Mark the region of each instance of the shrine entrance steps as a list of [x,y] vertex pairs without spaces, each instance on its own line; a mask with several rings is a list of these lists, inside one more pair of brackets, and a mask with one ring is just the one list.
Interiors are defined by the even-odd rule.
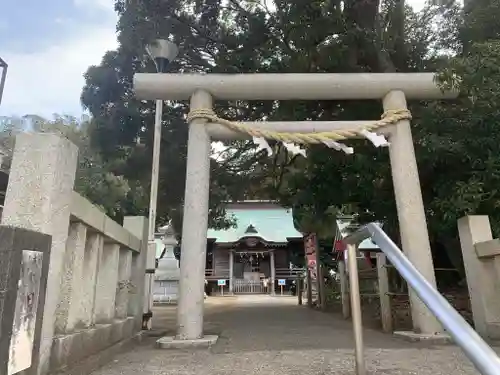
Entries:
[[[354,343],[350,321],[343,320],[340,316],[314,311],[305,306],[298,306],[295,298],[260,295],[227,297],[209,297],[206,301],[205,333],[219,335],[218,343],[208,350],[163,350],[155,348],[156,337],[145,338],[142,344],[130,351],[116,356],[113,361],[103,368],[92,373],[96,375],[287,375],[354,374]],[[409,343],[380,332],[365,329],[366,361],[369,374],[469,375],[478,374],[457,346],[431,346],[421,343]],[[175,333],[175,306],[155,308],[154,327],[159,330],[163,328],[170,333]]]

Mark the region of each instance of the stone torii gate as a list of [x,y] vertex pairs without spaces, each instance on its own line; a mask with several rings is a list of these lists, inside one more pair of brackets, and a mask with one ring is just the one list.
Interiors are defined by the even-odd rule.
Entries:
[[[382,100],[384,111],[403,111],[407,109],[406,99],[450,99],[456,97],[456,92],[443,92],[434,81],[434,73],[400,73],[334,74],[324,73],[280,74],[160,74],[139,73],[134,76],[135,94],[140,99],[185,100],[190,99],[191,111],[200,112],[212,110],[214,99],[225,100],[344,100],[365,99]],[[203,339],[204,281],[209,188],[209,176],[211,141],[250,138],[248,134],[236,131],[223,123],[215,123],[200,116],[190,116],[186,185],[183,223],[180,292],[178,304],[177,336],[171,340],[196,342]],[[403,250],[416,267],[432,285],[436,287],[436,282],[419,179],[409,120],[401,119],[380,130],[390,138],[389,151]],[[279,121],[275,122],[243,122],[238,124],[251,128],[279,132],[310,134],[335,131],[358,131],[376,121]],[[441,332],[442,327],[415,294],[410,292],[411,309],[414,329],[417,333],[434,334]]]

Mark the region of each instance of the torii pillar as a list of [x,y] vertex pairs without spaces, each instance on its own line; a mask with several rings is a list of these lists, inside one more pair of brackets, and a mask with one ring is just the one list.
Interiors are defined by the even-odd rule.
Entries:
[[[458,94],[454,92],[444,92],[434,83],[434,73],[388,73],[336,74],[322,73],[288,74],[140,74],[134,76],[134,86],[137,97],[141,99],[185,100],[191,99],[191,109],[212,109],[212,98],[223,100],[341,100],[363,99],[382,100],[385,109],[406,109],[406,99],[422,100],[454,98]],[[206,124],[205,120],[196,119],[189,124],[187,172],[182,244],[181,271],[177,327],[178,333],[176,338],[163,338],[163,347],[177,347],[187,345],[209,345],[215,338],[203,336],[204,276],[208,209],[210,140],[249,139],[247,135],[235,132],[219,124]],[[434,271],[410,127],[408,121],[401,121],[388,129],[391,143],[390,150],[391,163],[403,248],[410,260],[432,285],[436,286]],[[243,125],[284,132],[296,132],[309,133],[345,129],[355,130],[373,121],[302,121],[285,122],[247,122]],[[417,333],[432,334],[439,333],[442,329],[425,306],[411,293],[411,302],[414,327]]]

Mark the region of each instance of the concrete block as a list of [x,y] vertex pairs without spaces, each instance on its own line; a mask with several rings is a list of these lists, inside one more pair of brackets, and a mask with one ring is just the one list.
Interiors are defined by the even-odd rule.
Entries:
[[115,318],[122,319],[126,318],[128,314],[130,291],[131,291],[132,253],[129,249],[121,248],[119,254],[118,283],[116,291]]
[[134,317],[130,317],[125,319],[116,320],[111,324],[110,343],[114,344],[128,337],[132,336],[134,329]]
[[[118,243],[122,244],[127,247],[129,246],[130,237],[130,233],[125,229],[113,220],[106,216],[104,226],[104,232],[107,238],[117,242]],[[133,249],[137,251],[139,249]]]
[[132,265],[131,280],[133,287],[129,296],[129,300],[128,315],[131,315],[135,317],[135,329],[138,330],[142,329],[143,314],[148,311],[144,311],[144,301],[150,296],[146,296],[145,279],[145,273],[147,257],[148,220],[144,217],[136,216],[138,217],[124,217],[124,228],[130,231],[131,234],[141,239],[141,244],[140,253],[134,253],[132,257]]
[[91,233],[87,238],[85,249],[83,268],[83,277],[81,281],[81,295],[78,301],[74,301],[78,306],[77,322],[74,325],[87,328],[95,324],[95,296],[99,262],[103,248],[103,236],[98,233]]
[[118,282],[119,260],[119,255],[120,245],[115,243],[107,244],[105,243],[100,259],[98,269],[97,286],[95,300],[95,307],[96,321],[100,323],[107,323],[112,321],[115,315],[115,310],[116,294]]
[[107,324],[102,324],[96,325],[96,331],[95,331],[93,343],[94,343],[96,349],[101,350],[107,347],[109,342],[111,341],[112,332],[113,328],[111,323]]
[[475,249],[478,257],[481,258],[485,258],[492,257],[500,255],[500,239],[495,239],[491,240],[482,242],[479,242],[475,244]]
[[123,338],[125,338],[132,337],[134,334],[136,330],[135,329],[135,321],[134,317],[128,317],[125,320],[123,328]]
[[123,342],[127,342],[134,337],[135,325],[134,317],[130,317],[125,319],[115,321],[109,324],[99,324],[94,327],[54,337],[51,355],[51,370],[56,371],[65,368],[70,368],[83,360],[100,353],[115,345],[118,345]]
[[395,331],[393,334],[395,337],[400,338],[406,341],[411,342],[423,342],[428,343],[434,345],[440,345],[453,344],[453,340],[448,334],[444,333],[430,334],[420,333],[416,333],[412,331]]
[[500,323],[487,323],[487,328],[488,336],[483,338],[487,340],[500,340]]
[[64,335],[58,335],[54,337],[51,353],[51,368],[61,368],[66,366],[70,363],[75,363],[85,356],[85,352],[83,342],[83,332],[75,332]]
[[105,213],[98,208],[94,205],[88,200],[76,192],[73,191],[71,199],[71,217],[72,221],[77,221],[85,223],[88,226],[94,229],[98,232],[104,232],[104,222],[106,217]]
[[45,300],[39,355],[39,363],[35,364],[34,374],[47,374],[54,332],[56,308],[59,302],[59,294],[61,283],[61,273],[67,238],[70,219],[70,210],[77,163],[78,150],[76,146],[66,139],[54,134],[43,133],[22,133],[16,137],[16,143],[12,161],[2,217],[2,224],[15,226],[33,230],[52,236],[52,242]]
[[57,369],[52,371],[53,374],[89,375],[111,361],[115,355],[127,349],[131,349],[133,345],[139,343],[142,338],[142,332],[139,332],[132,337],[119,342],[119,343],[98,351],[88,357],[86,357],[77,363],[70,363],[63,368]]
[[[51,241],[51,236],[25,229],[12,227],[0,226],[0,373],[17,372],[32,366],[37,366],[42,324],[50,257]],[[42,256],[41,260],[35,260],[34,256],[38,257]],[[33,298],[27,299],[28,294]]]
[[487,252],[485,248],[477,244],[491,244],[493,239],[491,228],[488,216],[482,215],[472,215],[463,217],[458,220],[458,228],[468,287],[470,297],[475,329],[482,337],[490,337],[489,324],[499,321],[500,315],[500,302],[498,298],[497,282],[498,278],[498,272],[495,264],[498,259],[489,257],[483,258],[478,257]]
[[141,251],[141,239],[140,239],[133,234],[130,233],[129,236],[129,248],[136,253]]
[[111,325],[110,340],[109,340],[111,344],[114,344],[118,342],[122,339],[123,335],[123,329],[125,321],[123,320],[115,320]]
[[98,331],[104,327],[98,326],[84,330],[82,336],[82,345],[83,349],[81,350],[87,355],[92,355],[99,352],[105,344],[99,341],[98,335]]
[[141,244],[140,239],[139,239],[110,218],[102,211],[88,200],[74,191],[71,198],[71,220],[84,223],[99,233],[104,233],[111,242],[116,242],[130,249],[135,252],[139,252]]
[[218,335],[207,335],[198,339],[178,339],[174,336],[166,336],[161,338],[156,341],[157,347],[164,349],[178,349],[201,348],[209,348],[214,345],[215,345],[218,339]]
[[73,330],[79,318],[79,304],[83,294],[82,288],[84,285],[83,281],[84,261],[87,233],[87,226],[82,223],[72,223],[70,226],[68,240],[66,246],[61,282],[60,300],[56,312],[55,331],[58,333],[69,332]]

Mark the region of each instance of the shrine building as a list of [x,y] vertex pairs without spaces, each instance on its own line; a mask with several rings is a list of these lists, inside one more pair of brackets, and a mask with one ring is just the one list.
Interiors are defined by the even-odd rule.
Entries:
[[282,288],[287,292],[302,270],[292,267],[292,260],[294,255],[303,254],[303,235],[295,228],[292,211],[270,201],[243,201],[226,204],[226,215],[235,221],[235,226],[221,230],[209,229],[207,235],[207,258],[205,274],[209,290],[218,293],[241,294],[245,293],[270,294],[280,293]]

